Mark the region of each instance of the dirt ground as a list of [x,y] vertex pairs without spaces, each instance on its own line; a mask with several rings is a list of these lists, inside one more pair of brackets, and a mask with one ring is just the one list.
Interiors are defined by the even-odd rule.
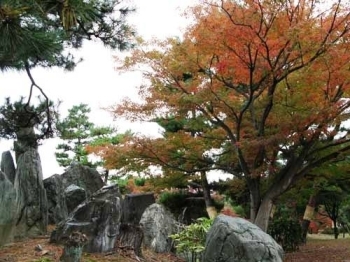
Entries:
[[328,235],[324,236],[311,235],[308,239],[306,245],[301,246],[297,252],[289,253],[286,254],[284,262],[350,262],[350,237],[344,238],[340,237],[340,238],[336,240],[331,236]]
[[[0,248],[0,262],[58,262],[63,250],[62,246],[49,243],[49,236],[32,239],[27,239],[23,241],[13,243]],[[137,261],[152,262],[162,261],[177,262],[184,262],[180,259],[171,254],[156,254],[147,250],[143,250],[143,258],[139,258],[129,251],[121,251],[117,254],[112,252],[103,254],[83,254],[82,262],[133,262]],[[36,251],[39,244],[43,251]]]
[[[350,238],[341,238],[337,240],[326,238],[324,239],[310,239],[306,245],[300,247],[299,251],[292,253],[287,253],[284,262],[350,262]],[[43,238],[29,239],[23,241],[14,243],[0,248],[0,262],[58,262],[62,251],[62,247],[48,243],[48,237],[41,237]],[[184,261],[170,254],[159,255],[146,250],[143,250],[143,258],[138,258],[128,252],[124,252],[103,254],[84,254],[82,262],[110,262],[114,261],[123,262],[133,262],[137,261],[152,262],[181,262]],[[43,251],[36,251],[35,247],[39,245],[42,247]]]

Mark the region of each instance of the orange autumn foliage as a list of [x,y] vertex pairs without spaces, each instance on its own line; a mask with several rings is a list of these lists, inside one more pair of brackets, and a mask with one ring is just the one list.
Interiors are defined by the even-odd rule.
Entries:
[[[350,14],[348,1],[327,1],[327,5],[322,5],[322,1],[300,0],[293,1],[255,0],[237,1],[211,0],[190,9],[186,14],[195,20],[180,39],[174,38],[163,41],[153,41],[138,48],[118,68],[127,71],[142,68],[146,82],[138,91],[143,102],[126,101],[110,109],[114,114],[133,120],[154,121],[158,118],[171,118],[184,122],[178,130],[164,131],[163,136],[155,139],[142,137],[133,138],[123,145],[108,148],[102,156],[112,165],[119,167],[124,164],[131,168],[143,169],[150,165],[160,166],[167,171],[174,170],[191,173],[199,171],[221,170],[246,180],[251,196],[251,219],[265,230],[273,201],[307,173],[321,163],[335,160],[350,151],[350,141],[342,123],[349,119],[350,57]],[[262,179],[268,179],[267,187],[262,193],[261,184]]]

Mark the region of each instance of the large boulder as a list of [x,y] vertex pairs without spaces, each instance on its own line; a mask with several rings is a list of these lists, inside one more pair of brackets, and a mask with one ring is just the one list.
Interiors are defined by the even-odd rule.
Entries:
[[69,213],[71,213],[76,207],[87,199],[86,192],[84,188],[77,186],[73,184],[69,186],[65,189],[64,194],[66,201],[68,212]]
[[204,262],[250,262],[254,261],[275,262],[282,262],[284,254],[283,250],[272,237],[264,232],[257,226],[244,219],[236,217],[231,217],[223,215],[219,215],[215,220],[206,237],[206,244],[204,254]]
[[16,214],[16,192],[13,185],[7,177],[6,174],[0,171],[0,246],[13,241],[13,232],[15,224]]
[[126,194],[123,201],[122,208],[123,209],[122,216],[122,223],[126,223],[138,225],[140,221],[142,215],[147,207],[154,203],[155,203],[155,198],[153,193],[142,193],[138,194]]
[[43,181],[47,196],[48,204],[48,223],[51,224],[56,224],[65,219],[68,217],[68,213],[65,196],[64,195],[64,186],[62,182],[61,176],[57,174],[47,178]]
[[18,159],[16,175],[14,186],[17,194],[16,198],[17,216],[15,237],[20,238],[46,234],[48,221],[47,220],[47,201],[46,192],[43,185],[43,177],[41,163],[39,154],[36,149],[28,149],[27,151],[21,154]]
[[82,188],[86,190],[87,197],[89,197],[95,192],[100,189],[104,186],[103,180],[102,180],[101,176],[97,170],[77,163],[71,166],[61,175],[62,177],[62,181],[64,188],[66,188],[71,185],[73,184]]
[[11,182],[13,185],[14,183],[16,170],[14,162],[12,155],[10,151],[6,151],[2,153],[1,160],[1,171],[5,173],[7,177]]
[[64,244],[65,242],[73,232],[78,231],[86,235],[88,240],[84,248],[85,252],[107,252],[112,250],[115,246],[118,235],[121,216],[121,196],[118,186],[114,185],[104,187],[97,191],[88,199],[82,203],[70,214],[66,220],[60,222],[52,233],[50,239],[50,243],[55,243]]
[[140,224],[143,229],[144,237],[144,246],[158,253],[165,253],[171,251],[173,246],[173,242],[169,235],[177,233],[177,223],[173,215],[163,206],[156,203],[149,206],[144,212],[140,220]]

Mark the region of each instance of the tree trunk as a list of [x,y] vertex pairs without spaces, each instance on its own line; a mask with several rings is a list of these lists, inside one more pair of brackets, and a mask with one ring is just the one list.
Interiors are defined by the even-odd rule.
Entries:
[[250,221],[255,221],[259,208],[261,200],[260,197],[260,189],[259,180],[257,179],[247,179],[247,184],[249,189],[250,197]]
[[313,219],[316,205],[316,195],[314,194],[312,194],[309,199],[308,203],[305,209],[302,224],[302,239],[303,243],[306,243],[308,229],[311,221]]
[[206,206],[206,210],[210,219],[212,219],[216,217],[217,215],[217,211],[214,205],[214,203],[211,197],[210,192],[209,184],[207,178],[206,173],[205,171],[201,171],[201,181],[203,193],[203,195],[205,202]]
[[273,202],[271,197],[268,197],[266,195],[260,205],[256,218],[254,222],[257,226],[258,226],[265,232],[267,231],[270,217],[271,211],[273,207]]
[[104,173],[104,184],[107,185],[108,184],[109,174],[109,169],[106,169]]
[[334,225],[333,231],[334,233],[334,238],[337,239],[338,239],[339,233],[339,231],[337,225],[337,220],[335,217],[333,221]]

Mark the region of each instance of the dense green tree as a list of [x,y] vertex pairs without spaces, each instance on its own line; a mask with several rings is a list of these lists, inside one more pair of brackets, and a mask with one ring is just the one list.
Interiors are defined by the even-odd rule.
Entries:
[[340,216],[340,212],[341,206],[346,197],[346,192],[344,192],[341,188],[334,185],[329,185],[324,187],[324,189],[320,191],[319,195],[319,199],[320,203],[324,208],[324,210],[329,218],[333,221],[333,228],[334,238],[337,239],[339,234],[338,224],[339,222],[338,220]]
[[74,106],[70,109],[67,117],[57,123],[57,128],[59,132],[59,136],[64,142],[57,145],[56,159],[60,166],[66,167],[75,161],[87,166],[94,167],[101,165],[101,161],[93,161],[89,160],[86,146],[90,143],[96,144],[107,139],[112,140],[111,136],[116,131],[110,127],[96,127],[89,119],[89,114],[91,110],[87,104],[82,103]]

